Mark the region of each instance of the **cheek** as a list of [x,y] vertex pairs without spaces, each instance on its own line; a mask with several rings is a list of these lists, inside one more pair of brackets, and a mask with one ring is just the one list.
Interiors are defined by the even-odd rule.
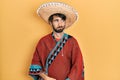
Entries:
[[62,26],[65,26],[65,23],[62,23]]
[[54,26],[58,26],[58,23],[53,23]]

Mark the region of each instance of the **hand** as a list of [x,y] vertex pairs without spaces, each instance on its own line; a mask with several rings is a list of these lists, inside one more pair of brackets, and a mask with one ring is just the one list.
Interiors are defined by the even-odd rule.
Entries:
[[57,80],[48,76],[44,73],[40,73],[39,75],[45,80]]
[[44,80],[57,80],[53,78],[52,78],[47,76]]

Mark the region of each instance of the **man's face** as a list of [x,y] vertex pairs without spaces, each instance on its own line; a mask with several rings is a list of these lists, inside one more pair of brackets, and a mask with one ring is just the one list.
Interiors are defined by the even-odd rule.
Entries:
[[64,20],[61,20],[63,19],[57,16],[53,16],[53,21],[51,22],[50,23],[53,28],[54,31],[58,33],[64,32],[63,31],[65,28],[65,24],[66,24]]

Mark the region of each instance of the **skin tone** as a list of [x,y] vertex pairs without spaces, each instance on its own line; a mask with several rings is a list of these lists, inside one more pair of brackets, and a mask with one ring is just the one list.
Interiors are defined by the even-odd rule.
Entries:
[[40,76],[45,80],[57,80],[48,76],[44,73],[40,73]]
[[[61,18],[57,16],[53,16],[53,20],[54,21],[50,22],[50,24],[53,28],[53,33],[55,38],[60,39],[61,39],[64,33],[63,30],[64,32],[65,25],[65,21],[61,19]],[[58,31],[58,32],[57,33],[57,31]]]
[[[52,25],[54,37],[58,39],[61,39],[64,33],[63,30],[64,32],[66,22],[59,17],[57,16],[53,16],[53,20],[54,21],[50,22],[51,27]],[[57,80],[53,78],[48,76],[44,73],[40,73],[39,75],[45,80]]]

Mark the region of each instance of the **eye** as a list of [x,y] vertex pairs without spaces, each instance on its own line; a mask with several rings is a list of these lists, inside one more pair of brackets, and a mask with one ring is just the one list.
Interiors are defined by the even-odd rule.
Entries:
[[60,20],[56,19],[53,21],[57,22]]
[[61,22],[66,22],[63,20],[61,20]]

